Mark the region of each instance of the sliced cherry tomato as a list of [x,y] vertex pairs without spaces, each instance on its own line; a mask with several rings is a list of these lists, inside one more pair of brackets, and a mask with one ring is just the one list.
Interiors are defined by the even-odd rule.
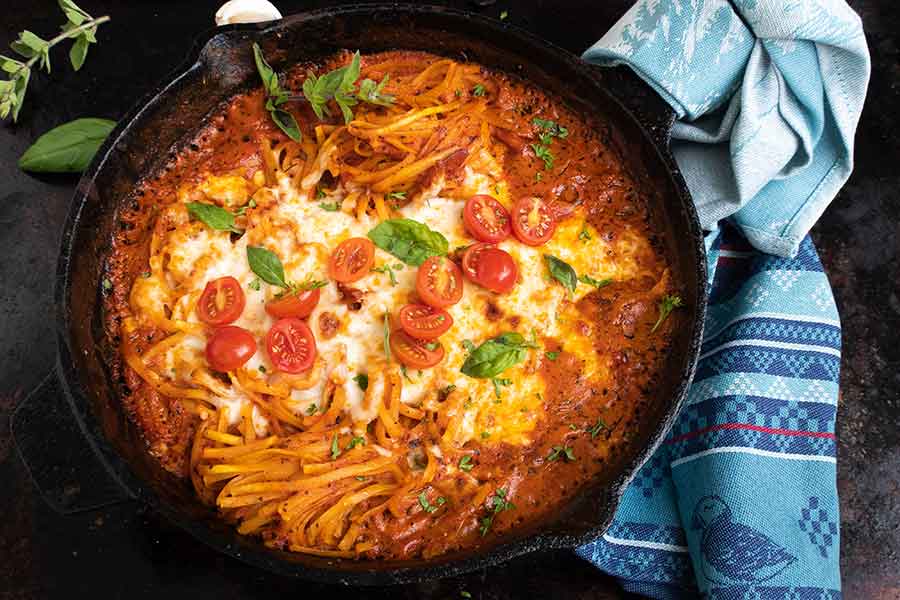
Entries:
[[493,244],[480,242],[469,246],[463,251],[462,260],[462,271],[470,281],[477,283],[477,273],[475,268],[477,264],[477,260],[480,253],[486,249],[495,247]]
[[357,281],[368,274],[374,262],[375,247],[372,241],[366,238],[350,238],[340,243],[332,254],[329,263],[329,273],[331,278],[342,283],[347,283]]
[[499,202],[489,195],[475,195],[466,202],[463,213],[463,218],[466,229],[475,239],[484,242],[497,243],[509,237],[511,232],[510,217],[509,213]]
[[309,290],[292,292],[268,302],[265,307],[267,313],[276,318],[294,317],[299,318],[304,318],[310,315],[313,310],[320,300],[320,290],[317,288]]
[[495,293],[506,293],[512,290],[518,280],[518,269],[515,261],[510,254],[494,246],[489,245],[485,248],[473,249],[467,249],[463,262],[467,275],[472,271],[474,275],[473,281]]
[[406,333],[415,338],[427,340],[435,339],[447,331],[453,324],[452,317],[445,310],[422,304],[406,304],[399,312],[399,325]]
[[202,321],[211,325],[225,325],[231,323],[239,318],[245,306],[245,296],[238,281],[234,277],[226,276],[208,282],[202,293],[197,305],[198,318]]
[[556,218],[549,205],[539,198],[535,197],[526,197],[519,200],[515,205],[512,211],[512,228],[515,235],[522,243],[533,246],[542,245],[551,239],[556,230]]
[[232,371],[243,365],[255,354],[257,346],[253,335],[245,329],[235,326],[226,326],[215,329],[207,342],[205,353],[207,361],[212,369],[222,372]]
[[409,367],[421,369],[435,366],[443,360],[445,353],[442,345],[436,340],[424,340],[411,337],[401,329],[395,329],[390,336],[390,346],[392,354],[403,364]]
[[304,321],[293,317],[281,318],[274,324],[268,333],[266,339],[267,352],[270,359],[277,369],[286,373],[299,373],[307,370],[313,365],[317,352],[314,334]]
[[422,301],[431,306],[439,308],[448,307],[456,303],[461,299],[463,291],[463,282],[460,270],[453,261],[443,256],[431,256],[419,268],[416,280],[416,290]]

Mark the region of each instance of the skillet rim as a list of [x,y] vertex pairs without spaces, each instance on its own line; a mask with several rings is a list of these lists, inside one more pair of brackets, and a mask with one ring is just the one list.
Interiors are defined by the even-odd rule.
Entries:
[[[132,108],[119,122],[81,178],[64,225],[54,294],[58,345],[57,376],[62,383],[66,399],[83,434],[108,473],[128,494],[149,504],[181,528],[218,551],[258,567],[284,575],[329,583],[372,585],[410,583],[452,576],[494,565],[537,550],[573,548],[602,538],[627,486],[660,444],[680,411],[696,367],[706,309],[706,258],[702,232],[688,189],[668,147],[669,131],[675,115],[667,106],[663,115],[641,115],[597,74],[597,67],[520,27],[485,16],[447,7],[396,3],[350,4],[304,12],[274,22],[226,26],[211,29],[197,36],[185,61]],[[604,499],[608,509],[602,519],[580,533],[553,530],[548,523],[529,534],[463,553],[463,557],[436,557],[419,566],[397,567],[385,562],[386,568],[359,567],[379,562],[336,561],[332,566],[313,567],[289,560],[296,554],[271,550],[207,526],[205,522],[189,518],[160,498],[111,446],[92,411],[88,389],[73,359],[69,305],[74,242],[82,225],[81,214],[115,146],[135,127],[139,127],[142,114],[166,99],[166,94],[194,71],[204,68],[203,52],[215,38],[248,35],[258,42],[300,22],[338,16],[363,18],[376,13],[401,12],[410,18],[437,13],[458,21],[475,21],[541,48],[544,58],[565,63],[614,101],[647,137],[668,175],[685,215],[695,254],[696,299],[687,356],[671,401],[646,445],[624,466],[622,474],[611,482]],[[580,500],[574,497],[566,506],[574,505]]]

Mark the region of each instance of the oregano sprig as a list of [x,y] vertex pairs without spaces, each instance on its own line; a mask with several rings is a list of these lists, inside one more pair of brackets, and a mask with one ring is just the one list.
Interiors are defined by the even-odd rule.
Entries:
[[95,36],[98,26],[111,20],[109,16],[93,17],[70,0],[57,0],[68,21],[61,26],[61,33],[52,38],[46,40],[28,30],[20,32],[18,38],[10,44],[11,49],[22,59],[0,55],[0,70],[9,75],[7,80],[0,80],[0,120],[12,115],[13,121],[17,121],[32,73],[32,68],[36,65],[49,73],[51,69],[50,56],[50,49],[66,39],[74,40],[69,53],[70,61],[74,70],[78,71],[83,65],[90,45],[97,42]]
[[288,111],[281,107],[291,99],[289,93],[281,88],[277,74],[271,67],[266,60],[259,45],[254,42],[253,47],[255,62],[267,96],[265,108],[269,111],[272,120],[288,137],[297,142],[302,141],[302,134],[295,117]]

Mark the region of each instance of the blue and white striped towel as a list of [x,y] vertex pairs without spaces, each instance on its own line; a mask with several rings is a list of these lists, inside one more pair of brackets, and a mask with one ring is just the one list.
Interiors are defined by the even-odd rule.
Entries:
[[820,600],[840,598],[839,541],[835,427],[840,361],[840,324],[829,284],[807,232],[851,173],[853,137],[869,79],[869,57],[858,16],[839,0],[640,0],[584,57],[592,62],[628,65],[659,92],[677,111],[673,148],[706,229],[709,258],[709,308],[702,354],[686,405],[669,436],[626,491],[614,521],[603,540],[577,550],[580,555],[617,577],[628,590],[657,598]]

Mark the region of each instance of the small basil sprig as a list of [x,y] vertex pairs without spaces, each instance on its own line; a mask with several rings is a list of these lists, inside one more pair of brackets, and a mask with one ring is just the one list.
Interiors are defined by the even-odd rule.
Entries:
[[383,106],[390,106],[394,101],[394,97],[382,92],[388,81],[387,74],[379,84],[367,78],[362,81],[357,92],[356,82],[360,75],[360,55],[358,51],[353,54],[350,64],[335,69],[321,76],[316,75],[310,71],[303,83],[303,94],[309,102],[316,115],[320,120],[332,115],[327,105],[330,100],[334,100],[342,113],[345,123],[349,123],[353,117],[352,107],[360,101]]
[[446,255],[449,249],[449,244],[446,238],[440,233],[432,230],[425,224],[409,219],[390,219],[382,222],[366,234],[376,246],[388,252],[409,265],[419,266],[429,257]]
[[243,231],[235,227],[235,215],[229,211],[216,205],[197,202],[191,202],[186,205],[190,215],[214,230],[224,231],[228,231],[236,233],[243,233]]
[[288,137],[297,142],[302,141],[302,134],[295,118],[291,113],[280,107],[290,99],[290,95],[282,89],[279,83],[278,76],[267,62],[258,44],[254,43],[253,48],[256,65],[267,95],[266,107],[273,121]]
[[84,171],[90,163],[100,146],[105,140],[116,124],[114,121],[96,118],[81,118],[59,126],[40,136],[35,142],[20,158],[18,164],[22,170],[33,172],[76,173]]
[[269,284],[278,286],[288,290],[291,286],[286,282],[283,265],[277,255],[265,248],[256,246],[247,246],[247,253],[248,262],[253,272],[261,279]]
[[612,283],[612,278],[606,278],[599,280],[593,278],[587,275],[582,275],[578,277],[578,281],[595,287],[599,289],[608,285]]
[[526,341],[522,335],[516,332],[507,332],[484,342],[473,349],[461,367],[461,373],[474,378],[493,378],[514,365],[526,359],[528,349],[537,348],[536,344]]
[[569,264],[554,256],[545,253],[544,258],[551,276],[559,282],[568,290],[573,293],[577,287],[578,277],[574,269]]

